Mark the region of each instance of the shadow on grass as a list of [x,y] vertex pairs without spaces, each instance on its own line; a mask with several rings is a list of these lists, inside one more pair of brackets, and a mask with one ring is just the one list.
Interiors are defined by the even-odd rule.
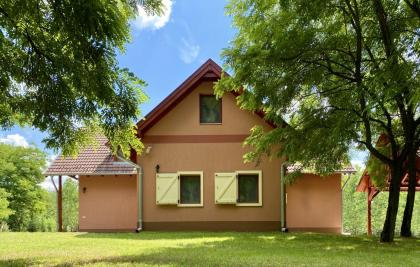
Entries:
[[[139,250],[139,254],[113,256],[99,255],[89,259],[65,259],[53,266],[106,265],[118,264],[123,265],[160,265],[183,266],[263,266],[330,265],[338,266],[361,265],[394,265],[403,262],[408,266],[419,258],[418,239],[398,239],[394,244],[381,244],[377,240],[363,237],[347,237],[336,235],[304,233],[250,233],[174,232],[144,232],[137,234],[109,234],[89,233],[77,235],[76,238],[91,238],[128,239],[136,241],[167,241],[143,251]],[[41,264],[53,265],[51,263],[35,259],[16,259],[12,260],[0,260],[0,266],[24,266]]]
[[165,239],[169,240],[180,239],[180,240],[185,239],[199,238],[208,237],[229,237],[233,235],[237,235],[241,233],[231,232],[171,232],[157,232],[145,231],[138,233],[92,233],[90,232],[77,234],[75,238],[91,238],[98,239],[96,238],[115,239],[142,240],[160,240]]
[[14,259],[6,260],[0,259],[0,266],[21,267],[32,266],[36,265],[40,265],[42,264],[41,261],[36,260],[32,259],[28,259],[24,258],[26,259]]

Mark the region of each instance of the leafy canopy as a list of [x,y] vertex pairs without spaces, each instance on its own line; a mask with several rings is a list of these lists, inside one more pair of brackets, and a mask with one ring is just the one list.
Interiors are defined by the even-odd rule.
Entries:
[[[349,149],[355,145],[370,151],[383,162],[388,163],[393,159],[375,148],[376,139],[383,133],[392,137],[393,153],[399,148],[404,151],[419,143],[419,103],[420,95],[419,62],[420,58],[419,25],[420,19],[407,4],[400,1],[383,1],[383,10],[378,11],[374,1],[330,1],[318,0],[309,2],[301,0],[231,0],[227,8],[228,14],[232,16],[234,26],[239,30],[230,46],[222,52],[227,68],[233,75],[224,77],[216,86],[216,91],[220,95],[234,88],[244,91],[237,100],[242,108],[253,110],[263,109],[267,118],[280,127],[265,133],[261,127],[254,127],[246,143],[254,149],[244,157],[247,161],[255,160],[264,153],[272,153],[280,157],[286,157],[292,162],[300,162],[306,167],[315,169],[319,173],[330,173],[348,160]],[[390,26],[392,46],[389,42],[382,25]],[[410,135],[411,141],[407,139],[408,117],[415,134]],[[386,16],[386,23],[381,23],[379,18],[382,11]]]
[[38,184],[44,181],[44,177],[42,174],[42,168],[45,168],[46,162],[46,157],[44,153],[38,149],[31,147],[19,147],[0,143],[0,188],[6,191],[8,195],[7,199],[9,203],[9,209],[14,212],[8,218],[7,223],[10,229],[17,231],[23,231],[28,230],[31,220],[36,214],[44,212],[46,208],[44,198],[45,193]]
[[117,53],[123,53],[125,44],[130,40],[130,31],[129,22],[135,15],[138,7],[142,6],[147,12],[162,12],[161,0],[100,0],[70,1],[10,0],[0,2],[0,128],[7,128],[16,124],[32,126],[50,134],[44,141],[48,148],[56,149],[61,148],[64,154],[76,154],[80,147],[92,142],[97,131],[101,131],[109,138],[114,149],[119,145],[123,148],[123,152],[128,153],[130,148],[141,150],[142,146],[135,134],[134,122],[140,115],[139,104],[147,99],[142,89],[146,84],[127,69],[119,67],[116,57]]
[[78,217],[79,205],[79,198],[78,183],[74,181],[70,178],[67,178],[63,184],[63,198],[62,202],[63,208],[63,228],[66,231],[77,231],[78,229],[79,215]]
[[[7,220],[10,215],[14,213],[13,212],[9,207],[9,204],[8,197],[10,197],[10,194],[6,192],[6,190],[2,188],[0,188],[0,227],[5,220]],[[0,229],[1,231],[1,227]]]

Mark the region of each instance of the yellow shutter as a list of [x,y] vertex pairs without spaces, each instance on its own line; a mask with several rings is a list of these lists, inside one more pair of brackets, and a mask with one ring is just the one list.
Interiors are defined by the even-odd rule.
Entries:
[[237,202],[237,187],[236,174],[234,173],[216,173],[215,176],[215,200],[216,204],[233,204]]
[[156,204],[178,204],[179,194],[178,177],[177,173],[159,173],[157,174],[156,175]]

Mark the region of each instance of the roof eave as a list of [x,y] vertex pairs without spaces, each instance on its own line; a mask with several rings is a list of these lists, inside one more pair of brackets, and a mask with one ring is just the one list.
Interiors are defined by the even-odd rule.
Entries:
[[47,172],[42,174],[47,177],[50,176],[63,176],[88,175],[129,175],[135,175],[138,173],[135,171],[133,172],[106,172],[90,173],[72,172]]

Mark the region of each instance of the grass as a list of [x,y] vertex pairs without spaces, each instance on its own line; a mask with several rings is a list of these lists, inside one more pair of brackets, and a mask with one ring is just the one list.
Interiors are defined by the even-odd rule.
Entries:
[[206,233],[199,232],[185,233],[143,232],[139,234],[129,233],[96,234],[92,233],[0,233],[0,266],[14,266],[43,265],[52,266],[105,266],[109,265],[128,266],[401,266],[418,266],[420,261],[420,239],[397,239],[393,244],[381,244],[375,239],[324,234],[296,233]]

